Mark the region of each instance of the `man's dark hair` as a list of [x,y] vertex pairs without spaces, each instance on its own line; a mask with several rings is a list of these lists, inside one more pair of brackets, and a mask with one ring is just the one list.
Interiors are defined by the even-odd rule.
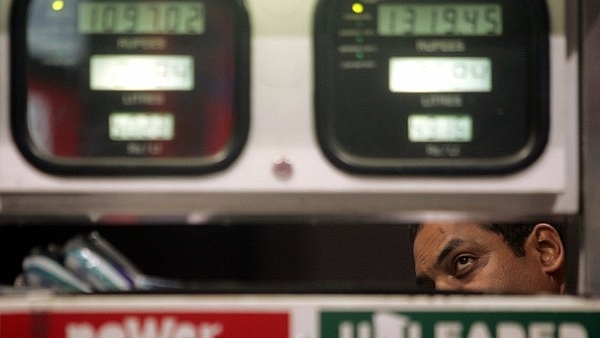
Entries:
[[[488,230],[497,233],[502,236],[505,242],[509,246],[516,256],[521,257],[525,256],[524,245],[525,241],[539,222],[534,223],[479,223],[479,225]],[[414,243],[416,236],[420,229],[421,224],[411,224],[409,227],[409,236],[411,243]],[[561,224],[548,223],[556,229],[562,240],[563,236],[563,230]]]

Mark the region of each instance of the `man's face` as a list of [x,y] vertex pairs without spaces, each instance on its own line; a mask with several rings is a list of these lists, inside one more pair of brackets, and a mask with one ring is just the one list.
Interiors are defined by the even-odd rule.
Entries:
[[540,256],[533,247],[525,246],[526,256],[518,257],[504,241],[502,236],[475,223],[425,223],[421,227],[415,239],[414,247],[415,267],[418,283],[432,283],[437,290],[500,293],[556,293],[555,287],[549,277],[542,269],[540,262]]

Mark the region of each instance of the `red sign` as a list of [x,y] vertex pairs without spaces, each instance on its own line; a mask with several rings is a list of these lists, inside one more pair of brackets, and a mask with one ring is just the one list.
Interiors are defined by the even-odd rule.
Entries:
[[265,338],[289,338],[289,315],[285,313],[92,313],[88,314],[76,313],[28,313],[26,314],[4,314],[0,316],[0,338]]

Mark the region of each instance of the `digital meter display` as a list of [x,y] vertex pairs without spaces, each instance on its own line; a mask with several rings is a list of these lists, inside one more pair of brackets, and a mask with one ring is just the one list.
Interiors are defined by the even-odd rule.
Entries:
[[95,90],[152,91],[150,90],[190,91],[194,89],[194,60],[193,56],[155,55],[92,55],[90,59],[90,89]]
[[202,34],[205,30],[205,3],[197,1],[165,1],[161,2],[155,1],[150,2],[130,1],[84,1],[78,7],[78,32],[84,34]]
[[408,126],[409,140],[412,142],[472,142],[472,117],[465,115],[421,115],[415,114],[408,117]]
[[387,3],[378,6],[377,19],[378,34],[385,36],[410,36],[414,35],[423,36],[433,36],[437,35],[446,36],[479,36],[502,35],[503,26],[502,5],[495,3],[460,4],[452,3],[424,4],[420,3],[405,4]]
[[315,21],[315,108],[317,133],[320,146],[327,158],[340,169],[354,174],[389,175],[494,175],[513,173],[533,163],[545,149],[549,130],[549,27],[545,0],[480,0],[451,1],[441,0],[379,0],[371,1],[349,0],[319,0]]
[[390,88],[391,92],[402,92],[406,93],[415,92],[492,92],[492,66],[490,58],[450,57],[446,58],[440,57],[423,57],[419,58],[403,57],[390,58],[389,70]]
[[196,175],[222,170],[235,161],[246,141],[249,125],[249,24],[248,15],[241,0],[183,0],[179,1],[129,0],[26,0],[14,2],[11,15],[12,104],[11,119],[14,138],[20,150],[31,163],[46,172],[61,175]]
[[151,113],[129,112],[115,112],[109,116],[109,134],[111,140],[120,141],[171,141],[174,137],[174,118],[173,114],[156,112]]

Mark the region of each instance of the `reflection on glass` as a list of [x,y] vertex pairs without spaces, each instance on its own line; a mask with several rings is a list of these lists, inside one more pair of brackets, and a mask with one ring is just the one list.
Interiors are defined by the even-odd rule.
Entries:
[[74,65],[80,62],[86,55],[88,46],[85,37],[77,33],[76,28],[77,23],[76,8],[76,2],[63,3],[60,7],[55,0],[38,0],[30,2],[29,17],[26,34],[27,34],[27,47],[31,57],[40,61],[45,64],[62,65]]

